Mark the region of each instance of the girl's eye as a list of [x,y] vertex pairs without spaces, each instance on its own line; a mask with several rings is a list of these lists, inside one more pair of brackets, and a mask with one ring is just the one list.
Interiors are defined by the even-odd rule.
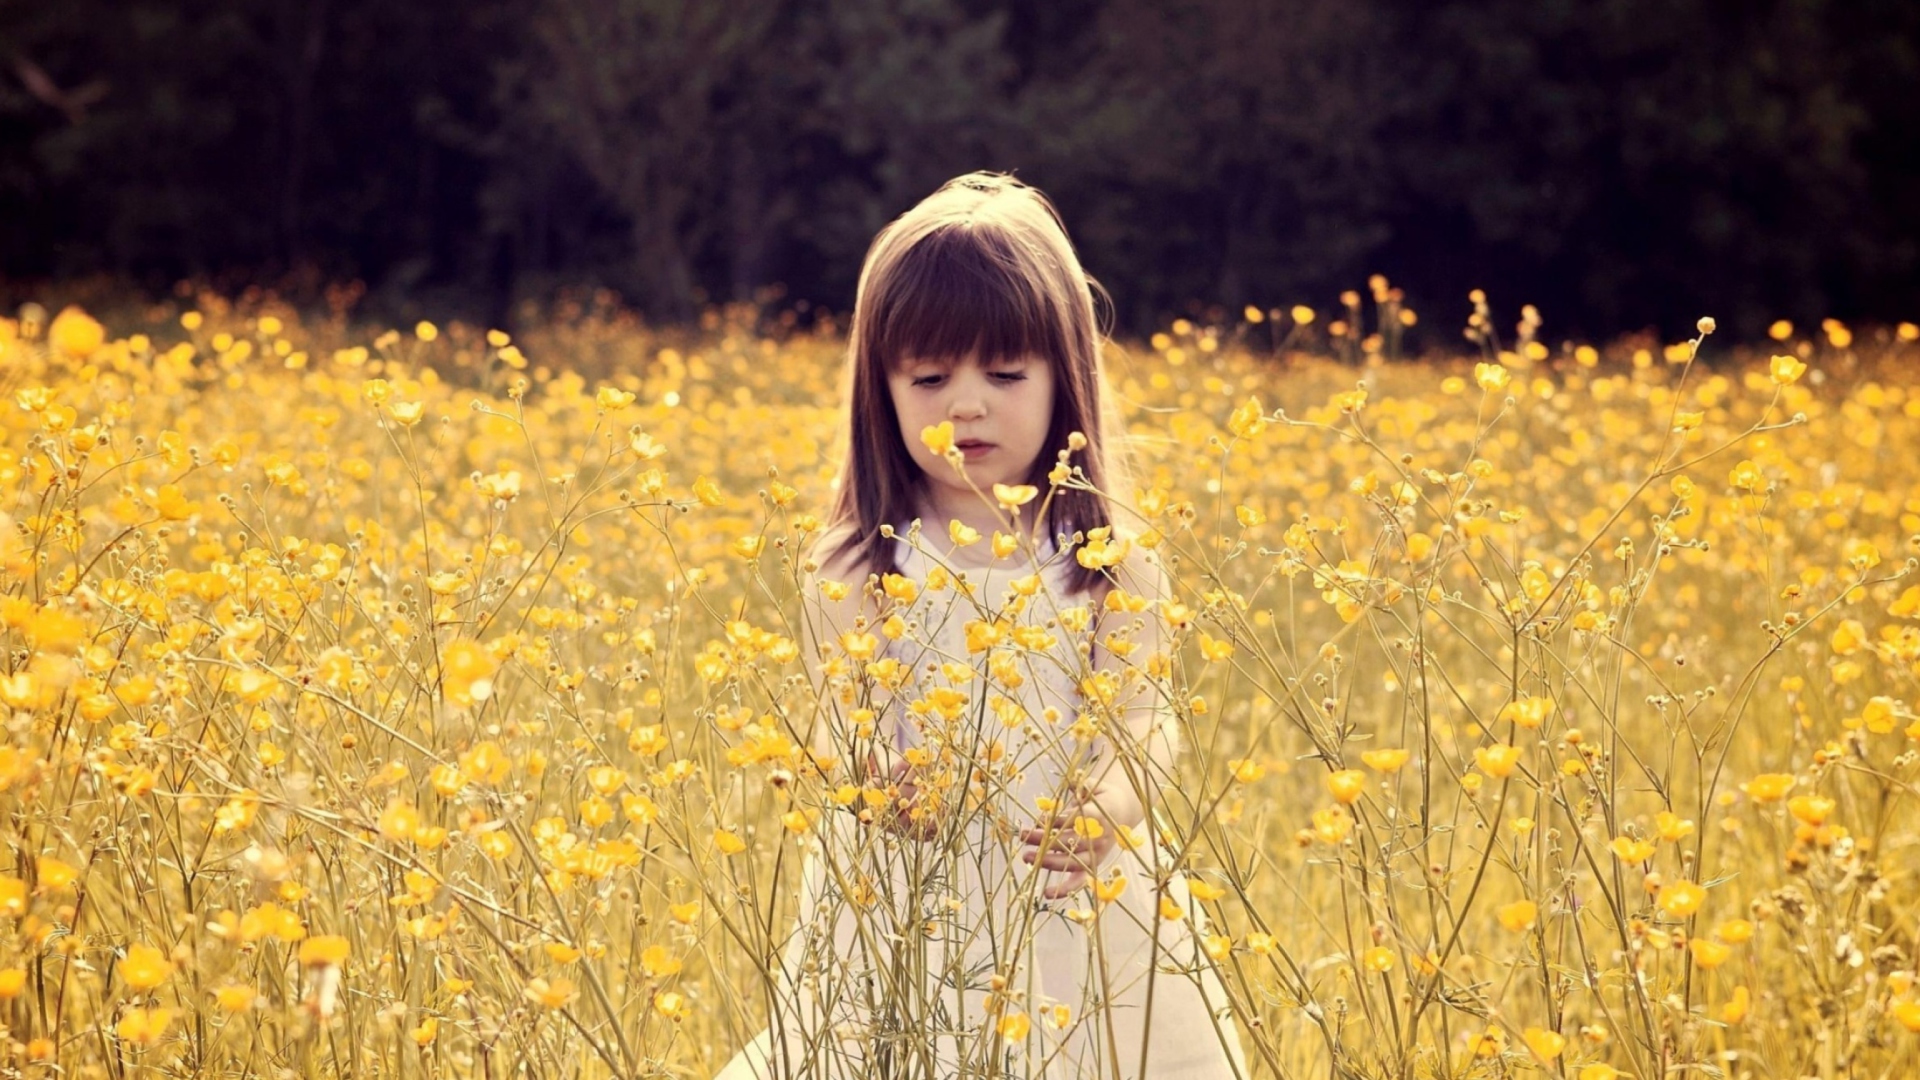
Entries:
[[1024,381],[1027,377],[1024,373],[1018,372],[999,372],[993,374],[992,378],[1005,383],[1012,383],[1020,381]]
[[937,385],[943,377],[937,375],[933,376],[928,376],[918,377],[912,380],[911,385],[916,387]]

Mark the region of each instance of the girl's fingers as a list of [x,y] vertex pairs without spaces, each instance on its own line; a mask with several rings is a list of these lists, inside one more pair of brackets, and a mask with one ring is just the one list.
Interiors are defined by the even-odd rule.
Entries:
[[1037,863],[1040,868],[1055,871],[1084,871],[1087,867],[1087,862],[1083,857],[1074,854],[1053,852],[1037,855],[1031,850],[1022,856],[1024,862],[1031,864]]
[[1044,889],[1042,894],[1045,899],[1052,900],[1060,899],[1071,895],[1084,887],[1090,876],[1080,870],[1070,871],[1066,878]]
[[1039,828],[1028,828],[1022,832],[1022,842],[1029,846],[1036,846],[1044,843],[1051,847],[1068,850],[1079,850],[1084,843],[1076,832],[1055,829],[1051,831]]

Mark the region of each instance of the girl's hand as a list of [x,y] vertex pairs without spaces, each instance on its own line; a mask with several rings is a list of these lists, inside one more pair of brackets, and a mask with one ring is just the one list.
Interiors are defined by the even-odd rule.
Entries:
[[[916,819],[913,812],[920,806],[920,788],[913,765],[903,760],[894,763],[887,775],[888,787],[897,790],[897,795],[880,813],[880,820],[888,829],[898,835],[922,842],[934,839],[939,833],[939,822],[932,813],[924,812]],[[877,777],[880,770],[879,761],[870,755],[868,759],[868,772],[870,777]]]
[[1098,816],[1093,804],[1084,802],[1076,806],[1062,809],[1051,820],[1026,829],[1022,832],[1023,861],[1045,869],[1065,873],[1065,877],[1043,890],[1043,897],[1050,900],[1066,897],[1085,886],[1116,845],[1117,838],[1112,829]]

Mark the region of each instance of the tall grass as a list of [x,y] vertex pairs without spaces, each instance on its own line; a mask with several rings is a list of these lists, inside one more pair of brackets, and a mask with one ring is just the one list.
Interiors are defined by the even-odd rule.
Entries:
[[[668,338],[613,312],[560,312],[518,340],[456,326],[377,334],[211,297],[111,332],[81,312],[0,322],[0,387],[6,394],[0,582],[6,745],[0,748],[0,999],[15,1064],[87,1075],[279,1073],[302,1075],[707,1075],[767,1020],[769,967],[794,924],[795,869],[828,813],[892,797],[802,737],[823,704],[804,649],[854,693],[875,677],[834,628],[806,627],[801,553],[820,530],[831,480],[840,340],[717,311],[699,333]],[[1304,1076],[1903,1076],[1920,1066],[1914,875],[1920,477],[1915,327],[1860,341],[1836,322],[1809,336],[1778,326],[1775,351],[1718,355],[1712,338],[1548,349],[1528,327],[1504,349],[1484,308],[1470,328],[1477,356],[1388,363],[1354,307],[1338,339],[1299,318],[1173,328],[1109,357],[1140,478],[1126,559],[1161,561],[1174,592],[1138,613],[1162,641],[1136,668],[1184,736],[1176,774],[1157,781],[1153,836],[1185,870],[1255,1075]],[[1051,1013],[1003,994],[962,1034],[1004,1067]]]

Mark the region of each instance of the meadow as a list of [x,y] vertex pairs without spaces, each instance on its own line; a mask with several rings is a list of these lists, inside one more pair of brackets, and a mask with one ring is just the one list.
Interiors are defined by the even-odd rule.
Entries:
[[[831,326],[718,309],[688,331],[662,332],[604,305],[556,305],[518,333],[425,323],[392,331],[204,294],[101,322],[76,307],[0,321],[0,696],[8,719],[0,759],[0,1056],[26,1076],[707,1076],[766,1018],[766,968],[792,915],[793,866],[826,811],[890,798],[802,737],[819,695],[804,673],[799,554],[822,526],[834,478],[842,339]],[[1532,317],[1500,330],[1481,296],[1455,356],[1399,359],[1403,316],[1383,293],[1383,327],[1364,328],[1360,312],[1251,311],[1110,349],[1135,475],[1120,537],[1081,537],[1089,559],[1161,558],[1175,594],[1140,610],[1170,644],[1138,667],[1172,712],[1187,746],[1152,825],[1181,855],[1255,1075],[1281,1077],[1904,1077],[1920,1071],[1919,860],[1920,690],[1920,327],[1774,326],[1771,350],[1719,349],[1709,320],[1686,342],[1549,343]],[[824,668],[851,682],[875,679],[873,626],[824,635]],[[1041,1003],[988,995],[986,1039],[1068,1021]],[[984,635],[981,664],[1029,646]],[[876,582],[894,596],[953,582]],[[968,540],[924,522],[929,545]]]

